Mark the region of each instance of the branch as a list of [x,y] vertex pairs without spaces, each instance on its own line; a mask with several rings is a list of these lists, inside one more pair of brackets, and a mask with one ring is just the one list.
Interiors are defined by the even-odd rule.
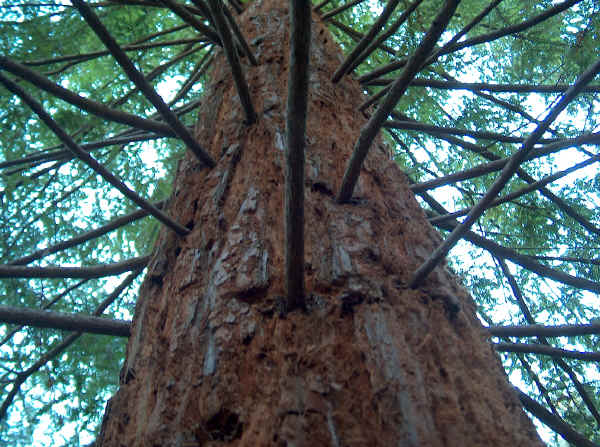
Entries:
[[546,355],[561,358],[571,358],[586,361],[600,361],[600,352],[585,352],[573,351],[562,349],[540,344],[527,343],[492,343],[495,349],[500,352],[532,353]]
[[131,322],[122,320],[115,320],[106,318],[94,317],[83,315],[38,310],[19,307],[5,306],[0,306],[0,322],[43,328],[47,328],[115,336],[128,337],[130,334],[130,326]]
[[148,263],[150,256],[142,256],[115,263],[85,267],[59,267],[55,266],[43,267],[32,267],[5,265],[0,265],[0,278],[98,278],[117,275],[134,270],[143,269]]
[[425,263],[418,268],[410,281],[410,287],[417,288],[427,276],[447,254],[454,245],[462,238],[464,233],[473,225],[517,170],[533,148],[534,144],[538,141],[549,126],[578,94],[582,88],[592,80],[600,70],[600,59],[594,63],[582,74],[568,91],[562,96],[560,100],[551,110],[543,121],[524,142],[520,150],[513,155],[493,184],[488,190],[484,196],[472,209],[461,224],[453,230],[443,243],[439,246]]
[[167,124],[152,120],[139,117],[138,116],[110,108],[98,102],[83,97],[49,80],[45,77],[24,66],[5,57],[0,56],[0,68],[5,70],[28,81],[37,87],[55,96],[62,100],[79,108],[87,112],[106,119],[140,129],[157,133],[166,136],[173,136],[174,132]]
[[173,0],[159,0],[163,4],[169,9],[187,23],[201,33],[205,35],[213,42],[219,45],[221,44],[219,36],[213,29],[207,26],[197,19],[190,11],[188,6],[184,6]]
[[600,335],[600,323],[593,323],[591,324],[564,325],[548,326],[536,324],[522,325],[492,326],[485,328],[492,336],[503,337],[565,337],[585,335]]
[[154,106],[175,133],[187,146],[201,162],[210,168],[215,167],[215,162],[212,158],[198,143],[183,124],[179,120],[176,115],[156,92],[152,86],[147,82],[142,73],[137,70],[134,65],[100,21],[92,9],[82,0],[73,0],[72,3],[79,11],[88,24],[105,45],[133,83],[137,86],[144,95]]
[[[22,384],[32,375],[44,366],[46,363],[54,358],[62,352],[83,334],[79,332],[68,336],[60,343],[49,351],[45,353],[42,357],[26,370],[17,374],[17,379],[12,383],[12,388],[8,394],[0,407],[0,420],[4,419],[7,411],[12,402],[19,391]],[[119,296],[133,281],[136,277],[140,274],[141,270],[137,270],[126,277],[104,301],[98,305],[93,315],[98,316],[102,314],[106,308],[116,300]]]
[[388,116],[407,89],[408,85],[421,68],[423,63],[428,57],[453,15],[458,5],[458,0],[447,0],[444,6],[434,20],[430,28],[419,46],[411,57],[402,74],[392,85],[389,92],[368,123],[364,126],[356,143],[350,160],[347,166],[337,199],[339,203],[349,202],[359,175],[362,164],[374,139]]
[[57,136],[72,153],[105,179],[109,183],[119,190],[121,193],[147,211],[163,223],[180,235],[186,235],[190,231],[178,223],[157,208],[148,201],[144,199],[128,187],[101,164],[79,146],[51,117],[43,108],[40,103],[27,94],[21,87],[0,74],[0,83],[4,84],[6,88],[19,96],[22,101],[26,103]]
[[240,62],[238,58],[235,46],[233,44],[231,33],[227,25],[223,10],[222,0],[208,0],[209,7],[218,33],[220,37],[228,62],[230,66],[240,101],[245,113],[245,123],[249,125],[253,124],[257,119],[256,113],[253,106],[249,91]]
[[364,2],[366,0],[353,0],[340,6],[322,15],[322,21],[326,21],[346,10],[352,8],[352,7]]
[[[38,260],[52,254],[84,243],[99,237],[109,232],[147,216],[150,213],[144,209],[140,209],[120,217],[116,218],[99,228],[83,233],[68,240],[60,242],[49,247],[37,251],[29,255],[17,259],[10,262],[9,265],[25,265],[35,260]],[[155,202],[154,206],[159,209],[163,207],[165,201]]]
[[285,180],[285,245],[286,271],[285,276],[287,300],[287,311],[305,307],[304,284],[304,174],[307,108],[308,96],[311,25],[311,0],[290,0],[290,64],[288,82],[286,124],[286,138],[287,142]]
[[[400,0],[388,0],[388,1],[382,13],[362,39],[358,43],[346,57],[346,58],[332,76],[332,82],[335,83],[339,82],[343,76],[347,73],[352,65],[370,43],[373,43],[374,39],[383,27],[396,8]],[[326,20],[327,14],[323,16],[323,20]]]

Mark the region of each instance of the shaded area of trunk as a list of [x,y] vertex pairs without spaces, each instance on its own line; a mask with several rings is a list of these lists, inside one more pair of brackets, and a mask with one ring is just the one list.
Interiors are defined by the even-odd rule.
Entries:
[[185,239],[164,231],[139,298],[119,391],[109,404],[97,446],[312,445],[348,446],[541,445],[476,317],[473,300],[444,269],[437,268],[422,288],[413,291],[405,286],[412,272],[431,252],[440,238],[427,222],[399,168],[390,161],[381,142],[372,148],[362,171],[352,204],[339,205],[334,202],[347,160],[365,118],[356,111],[363,99],[359,85],[348,78],[334,87],[329,80],[343,58],[328,32],[316,22],[313,31],[305,185],[307,313],[282,309],[284,270],[283,185],[288,23],[285,1],[267,0],[253,3],[239,19],[260,65],[245,69],[259,121],[249,128],[222,53],[201,108],[197,137],[219,163],[209,172],[189,156],[181,162],[168,212],[193,229]]

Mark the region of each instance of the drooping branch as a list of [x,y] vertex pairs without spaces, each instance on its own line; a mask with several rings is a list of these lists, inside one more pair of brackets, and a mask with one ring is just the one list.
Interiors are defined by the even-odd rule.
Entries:
[[600,335],[600,323],[592,323],[590,324],[562,325],[550,326],[541,325],[537,324],[521,325],[493,326],[485,328],[492,336],[503,337],[568,337],[582,335]]
[[85,98],[49,80],[45,77],[16,62],[12,61],[4,56],[0,56],[0,68],[5,70],[28,81],[37,87],[87,112],[109,120],[144,130],[154,132],[166,136],[173,136],[174,132],[167,124],[152,120],[143,118],[105,106],[104,104]]
[[82,0],[73,0],[73,3],[77,8],[88,24],[105,45],[133,83],[137,86],[144,95],[154,106],[175,133],[186,145],[201,162],[210,168],[214,167],[215,163],[211,156],[204,150],[191,134],[187,128],[181,123],[176,115],[156,92],[152,86],[147,82],[142,73],[137,70],[132,62],[108,31],[100,21],[92,9]]
[[221,0],[208,0],[209,9],[212,15],[215,26],[222,42],[226,57],[230,66],[240,101],[245,113],[245,122],[249,125],[253,124],[257,118],[249,91],[237,53],[232,38],[223,10],[223,5]]
[[4,84],[6,88],[14,93],[36,113],[40,118],[57,136],[74,155],[85,163],[128,198],[146,210],[164,224],[175,231],[178,235],[186,235],[190,230],[178,223],[132,190],[101,164],[94,159],[89,153],[85,151],[59,126],[43,108],[41,104],[34,99],[19,86],[7,78],[0,74],[0,83]]
[[304,288],[304,178],[306,125],[308,96],[311,25],[311,2],[307,0],[290,0],[290,56],[288,82],[286,124],[286,137],[287,149],[285,155],[286,160],[285,177],[285,255],[286,259],[285,278],[288,310],[305,307]]
[[455,228],[445,240],[434,252],[416,271],[410,281],[410,287],[414,288],[418,287],[429,273],[436,267],[463,235],[477,220],[517,170],[533,148],[534,144],[538,141],[550,125],[558,116],[579,93],[581,89],[591,81],[600,70],[600,59],[594,63],[584,72],[551,110],[543,121],[530,135],[519,150],[513,155],[500,174],[481,200],[474,206],[461,224]]
[[0,278],[97,278],[118,275],[129,271],[143,269],[147,264],[151,256],[142,256],[140,257],[132,258],[125,261],[109,264],[84,267],[59,267],[55,266],[39,267],[31,267],[7,265],[0,265]]
[[435,19],[419,46],[411,57],[402,74],[392,85],[388,93],[367,124],[362,129],[345,172],[337,199],[339,203],[349,202],[359,175],[362,164],[374,139],[388,116],[407,89],[409,84],[421,68],[423,63],[428,57],[453,15],[458,5],[458,0],[448,0]]
[[[17,374],[16,378],[12,384],[12,388],[0,406],[0,420],[3,420],[9,407],[19,391],[24,382],[32,375],[38,371],[48,362],[57,356],[80,337],[83,333],[79,332],[68,336],[60,343],[48,351],[38,360],[25,370]],[[141,270],[136,270],[126,277],[105,300],[100,303],[95,310],[92,315],[99,316],[106,310],[135,279],[141,272]]]
[[[68,240],[60,242],[49,247],[37,251],[29,255],[17,259],[10,262],[9,265],[25,265],[29,263],[43,258],[51,254],[73,247],[97,238],[109,232],[133,222],[150,214],[146,209],[139,209],[135,211],[114,219],[106,224],[96,229],[83,233]],[[156,208],[161,209],[166,202],[162,201],[154,204]]]
[[7,323],[44,328],[48,328],[106,335],[126,337],[130,336],[130,321],[116,320],[77,314],[72,314],[60,312],[55,312],[8,306],[0,306],[0,322]]
[[540,344],[528,343],[491,343],[498,352],[507,352],[530,353],[538,354],[561,358],[570,358],[585,361],[600,361],[600,352],[584,352],[567,350]]
[[517,389],[519,398],[525,409],[563,438],[568,442],[570,442],[579,447],[600,447],[600,445],[592,442],[566,424],[561,420],[551,413],[545,408],[519,389]]
[[[343,76],[347,73],[354,62],[374,39],[384,26],[389,18],[397,7],[399,0],[388,0],[382,13],[364,36],[347,56],[340,66],[333,75],[332,80],[333,84],[339,82]],[[326,14],[322,19],[326,20]]]

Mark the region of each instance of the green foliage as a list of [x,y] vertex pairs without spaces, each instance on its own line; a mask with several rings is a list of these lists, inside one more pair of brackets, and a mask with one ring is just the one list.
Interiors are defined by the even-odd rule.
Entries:
[[[54,152],[61,149],[58,140],[21,101],[0,87],[0,162],[15,161],[14,166],[0,165],[0,263],[6,264],[19,257],[93,229],[136,208],[82,163]],[[98,428],[105,402],[115,390],[125,344],[124,340],[86,334],[24,382],[0,428],[0,444],[18,446],[30,445],[35,434],[39,440],[45,423],[50,427],[43,439],[54,445],[82,445],[90,442]],[[554,85],[573,82],[600,52],[600,6],[595,0],[583,0],[563,13],[522,32],[446,54],[424,67],[418,78],[445,81],[450,77],[465,82]],[[540,263],[576,276],[600,282],[600,265],[584,261],[597,259],[600,236],[590,232],[539,192],[533,192],[487,211],[472,231],[525,255],[542,256]],[[410,86],[395,111],[425,124],[527,137],[560,94],[492,93]],[[19,62],[34,62],[104,50],[103,45],[71,5],[50,2],[32,7],[18,0],[5,0],[0,6],[0,53]],[[502,159],[514,153],[520,145],[470,137],[442,138],[435,134],[412,131],[398,131],[383,136],[396,150],[395,159],[416,183],[490,162],[474,148]],[[149,117],[155,110],[131,84],[113,58],[103,55],[80,59],[56,61],[30,66],[59,84],[89,98],[133,114]],[[173,138],[97,148],[91,154],[142,196],[155,201],[168,197],[176,164],[185,148]],[[481,318],[489,324],[522,324],[526,321],[495,259],[484,251],[465,243],[454,250],[451,265],[476,298]],[[1,304],[39,308],[58,298],[52,310],[91,313],[124,277],[81,281],[68,279],[40,280],[9,279],[0,281]],[[595,442],[600,442],[594,421],[564,370],[545,356],[507,354],[502,356],[508,373],[539,397],[536,381],[540,381],[563,418]],[[598,317],[597,296],[543,278],[523,268],[509,265],[536,322],[549,324],[584,323]],[[88,265],[114,262],[151,252],[159,223],[146,217],[79,246],[35,261],[33,265]],[[194,38],[199,35],[189,26],[148,40],[149,36],[181,25],[180,19],[163,8],[142,7],[111,2],[96,4],[95,12],[121,45]],[[162,46],[127,52],[147,76],[189,47],[198,51],[157,73],[150,81],[169,102],[211,47],[198,43]],[[0,347],[0,378],[5,386],[69,335],[53,330],[18,328]],[[426,0],[385,43],[388,48],[375,50],[353,73],[356,77],[413,54],[444,0]],[[89,115],[22,80],[18,83],[44,106],[61,126],[80,143],[98,142],[126,130],[126,126]],[[578,214],[596,226],[600,226],[600,176],[596,166],[547,186]],[[598,94],[580,94],[544,138],[570,138],[596,130],[600,124]],[[531,2],[505,0],[469,31],[466,39],[496,31],[523,21],[557,4],[551,1]],[[429,192],[450,211],[475,205],[498,175],[491,173]],[[583,145],[525,163],[522,167],[537,180],[597,153],[597,145]],[[366,1],[337,15],[335,19],[361,33],[367,33],[386,1]],[[441,40],[443,46],[490,3],[483,0],[463,0]],[[598,366],[569,360],[569,364],[597,406],[600,387]],[[110,317],[131,319],[139,279],[104,314]],[[597,350],[598,336],[557,339],[555,345],[583,351]],[[332,24],[331,31],[343,49],[349,52],[358,41]],[[206,80],[203,75],[176,107],[200,97]],[[527,182],[515,175],[502,194],[522,188]],[[393,23],[411,2],[403,0],[386,25]],[[321,11],[328,12],[347,2],[332,0]],[[195,124],[193,111],[182,118],[187,125]],[[0,326],[0,340],[15,327]],[[0,400],[4,401],[11,388],[2,386]],[[383,87],[365,87],[372,95]],[[383,76],[394,80],[399,70]]]

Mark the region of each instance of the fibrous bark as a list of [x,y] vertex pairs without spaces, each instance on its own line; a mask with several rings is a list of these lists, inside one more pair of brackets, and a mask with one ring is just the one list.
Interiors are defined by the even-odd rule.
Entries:
[[223,54],[219,54],[200,112],[197,138],[218,163],[210,172],[189,155],[180,163],[168,212],[192,229],[184,239],[164,231],[139,296],[119,391],[109,403],[97,446],[206,446],[211,445],[402,446],[532,446],[541,445],[475,315],[473,300],[442,266],[437,268],[416,291],[406,286],[411,274],[440,241],[410,191],[405,177],[388,156],[383,144],[376,140],[365,161],[351,203],[339,204],[335,199],[346,164],[365,118],[356,111],[364,97],[357,82],[346,78],[333,87],[329,79],[343,58],[327,30],[316,22],[312,32],[305,176],[305,276],[307,310],[284,311],[284,171],[286,90],[289,40],[287,1],[265,0],[252,3],[238,21],[260,64],[246,67],[246,76],[259,121],[248,128],[244,123],[244,113]]

